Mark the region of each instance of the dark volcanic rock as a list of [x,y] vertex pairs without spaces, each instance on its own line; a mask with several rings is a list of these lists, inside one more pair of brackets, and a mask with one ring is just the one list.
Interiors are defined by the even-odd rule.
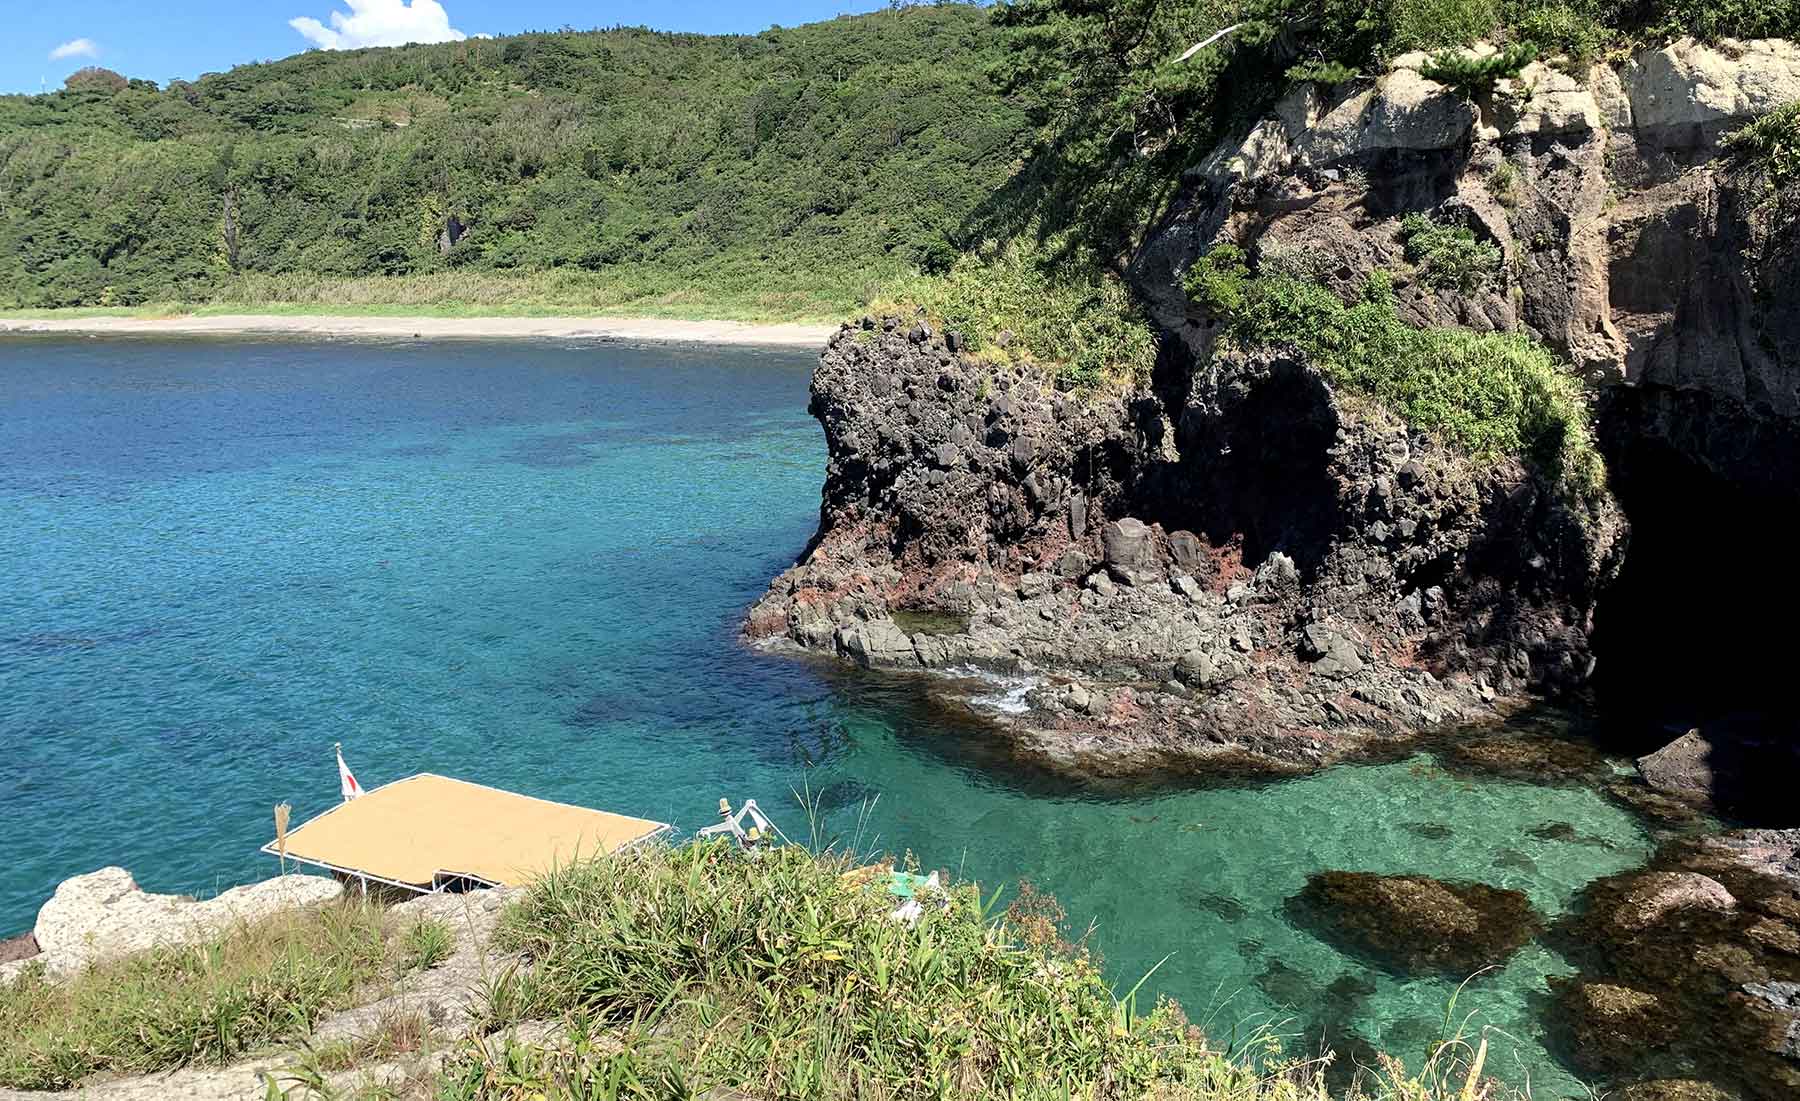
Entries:
[[[1045,677],[1025,716],[996,719],[1021,757],[1052,768],[1094,774],[1242,770],[1288,774],[1400,745],[1429,730],[1493,719],[1533,691],[1578,683],[1587,671],[1588,606],[1612,567],[1623,528],[1609,512],[1577,519],[1522,466],[1475,464],[1363,402],[1341,403],[1317,371],[1280,357],[1169,365],[1181,383],[1066,397],[1035,367],[968,358],[905,318],[843,328],[821,355],[809,407],[825,429],[829,456],[819,531],[804,560],[778,578],[748,616],[745,635],[830,652],[864,665],[925,670],[968,667]],[[899,611],[957,613],[966,629],[903,640],[888,624]]]
[[[1536,62],[1510,84],[1512,105],[1478,112],[1400,60],[1394,72],[1329,88],[1300,85],[1189,168],[1180,193],[1129,263],[1129,278],[1162,328],[1202,362],[1220,359],[1221,320],[1184,290],[1196,262],[1223,244],[1241,250],[1256,273],[1305,277],[1354,302],[1374,271],[1393,273],[1397,309],[1410,324],[1532,334],[1570,364],[1594,394],[1600,443],[1634,531],[1622,571],[1602,574],[1609,591],[1591,602],[1590,649],[1603,698],[1650,730],[1673,716],[1765,711],[1781,718],[1780,740],[1798,744],[1786,695],[1791,656],[1777,638],[1800,617],[1800,587],[1780,548],[1800,499],[1800,317],[1800,248],[1791,189],[1775,190],[1764,170],[1722,148],[1720,136],[1792,97],[1798,52],[1793,42],[1707,45],[1689,40],[1644,50],[1623,65],[1564,75]],[[1254,445],[1243,466],[1282,470],[1287,493],[1269,502],[1253,478],[1248,492],[1208,485],[1208,500],[1227,501],[1245,519],[1238,530],[1292,554],[1316,586],[1305,538],[1354,516],[1376,545],[1383,534],[1426,562],[1442,516],[1410,511],[1420,492],[1441,493],[1429,456],[1407,455],[1369,481],[1364,507],[1332,516],[1333,499],[1286,459],[1331,420],[1297,401],[1282,402],[1283,438]],[[1478,287],[1447,291],[1411,274],[1401,223],[1420,214],[1463,225],[1506,257],[1504,269]],[[1432,588],[1444,586],[1452,620],[1471,621],[1461,555],[1400,591],[1396,615],[1434,624]],[[1779,801],[1800,784],[1800,769],[1787,764],[1767,789],[1767,808],[1800,815],[1800,800]],[[1465,632],[1464,644],[1487,649],[1513,679],[1546,654],[1498,653]],[[1547,562],[1565,594],[1572,574],[1541,548],[1521,553]],[[1695,581],[1721,567],[1733,577],[1728,589]],[[1229,435],[1191,413],[1176,424]],[[1768,825],[1800,825],[1797,821],[1726,811]],[[1199,439],[1178,437],[1184,464]],[[1521,182],[1502,194],[1491,184],[1501,176]],[[1189,406],[1219,404],[1204,391]]]
[[1541,920],[1523,893],[1475,883],[1441,881],[1422,876],[1390,876],[1358,872],[1326,872],[1313,875],[1301,893],[1290,900],[1290,912],[1324,938],[1404,973],[1441,973],[1460,978],[1507,959],[1540,930]]
[[1127,571],[1150,570],[1156,567],[1156,548],[1154,536],[1150,528],[1135,518],[1127,517],[1109,523],[1102,529],[1101,538],[1102,557],[1106,564]]
[[[1691,582],[1720,563],[1695,559],[1692,515],[1717,486],[1744,488],[1758,515],[1792,516],[1800,441],[1800,296],[1778,293],[1800,279],[1800,252],[1756,173],[1722,160],[1718,139],[1793,78],[1791,47],[1682,44],[1576,78],[1536,64],[1517,86],[1545,89],[1484,113],[1411,69],[1383,81],[1300,87],[1183,176],[1184,191],[1129,264],[1129,276],[1163,335],[1152,379],[1071,396],[1000,337],[979,358],[917,317],[871,318],[836,335],[821,355],[810,400],[830,452],[818,531],[802,562],[778,578],[748,617],[746,635],[919,670],[968,665],[1081,684],[1086,705],[1071,707],[1067,691],[1034,692],[1031,713],[1005,723],[1021,756],[1055,767],[1106,773],[1227,768],[1300,771],[1499,714],[1534,696],[1588,685],[1597,667],[1596,630],[1607,630],[1636,661],[1737,663],[1765,603]],[[1626,524],[1611,498],[1573,504],[1532,457],[1477,464],[1289,354],[1220,349],[1216,320],[1182,290],[1192,263],[1222,242],[1242,248],[1259,270],[1305,274],[1351,300],[1372,271],[1392,272],[1398,310],[1412,324],[1532,332],[1600,388],[1613,473],[1669,518],[1654,586],[1605,619],[1602,598],[1619,576]],[[1412,275],[1399,226],[1413,212],[1457,221],[1500,250],[1508,261],[1480,288],[1453,294]],[[861,629],[900,610],[959,612],[970,627],[905,648]],[[1653,621],[1671,592],[1693,592],[1692,607],[1737,607],[1745,630],[1677,633]],[[1754,570],[1770,591],[1795,589],[1773,554]],[[1537,768],[1492,748],[1468,768]],[[1689,102],[1709,104],[1705,126],[1667,120]],[[1506,166],[1518,185],[1503,202],[1490,184]],[[1661,479],[1667,455],[1695,478]],[[1657,559],[1656,538],[1632,545],[1639,560]],[[1573,776],[1585,765],[1544,762]]]

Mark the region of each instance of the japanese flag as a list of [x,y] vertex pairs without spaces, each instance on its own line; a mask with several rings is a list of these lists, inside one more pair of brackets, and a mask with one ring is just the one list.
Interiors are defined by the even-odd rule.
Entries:
[[342,754],[341,747],[337,748],[337,761],[341,784],[342,798],[346,802],[362,795],[363,790],[345,762]]

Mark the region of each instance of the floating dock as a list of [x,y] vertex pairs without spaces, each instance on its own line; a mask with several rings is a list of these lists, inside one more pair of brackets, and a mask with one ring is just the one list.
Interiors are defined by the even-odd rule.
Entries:
[[[321,814],[286,834],[285,857],[348,878],[424,893],[480,886],[521,885],[552,869],[582,859],[622,851],[671,832],[670,825],[546,800],[428,773],[390,782]],[[273,840],[260,850],[272,856],[281,852]]]

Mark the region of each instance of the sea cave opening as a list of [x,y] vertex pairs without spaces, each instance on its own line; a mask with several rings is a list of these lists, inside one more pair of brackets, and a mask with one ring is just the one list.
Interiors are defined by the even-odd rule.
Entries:
[[1792,803],[1800,775],[1800,726],[1793,700],[1794,640],[1800,633],[1800,574],[1793,568],[1792,532],[1800,497],[1791,481],[1759,461],[1751,468],[1731,459],[1759,453],[1730,444],[1755,431],[1728,412],[1684,402],[1676,410],[1666,395],[1626,392],[1609,402],[1602,424],[1616,492],[1630,520],[1631,534],[1621,574],[1596,607],[1594,641],[1597,663],[1594,684],[1602,721],[1599,733],[1611,749],[1634,756],[1653,752],[1694,728],[1725,743],[1763,745],[1742,760],[1720,749],[1710,763],[1738,787],[1722,810],[1762,821],[1770,810]]

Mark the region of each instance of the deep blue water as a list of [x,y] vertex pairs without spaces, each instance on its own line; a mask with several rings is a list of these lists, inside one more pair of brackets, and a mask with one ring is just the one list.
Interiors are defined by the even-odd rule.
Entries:
[[[1444,1014],[1452,984],[1377,974],[1285,922],[1281,903],[1320,867],[1422,872],[1518,887],[1553,914],[1588,880],[1641,862],[1649,843],[1636,824],[1594,792],[1452,778],[1425,756],[1252,788],[1093,790],[1016,771],[963,713],[931,702],[916,683],[750,652],[734,638],[741,611],[803,547],[815,524],[824,445],[805,409],[809,354],[539,343],[163,342],[17,338],[0,341],[0,752],[0,935],[24,927],[60,878],[116,862],[153,890],[206,893],[274,870],[259,854],[275,802],[291,801],[298,821],[336,802],[335,740],[367,786],[424,770],[695,827],[710,822],[718,797],[758,797],[796,835],[807,825],[789,793],[802,786],[822,795],[826,832],[850,833],[865,802],[879,796],[860,840],[996,885],[1028,878],[1057,895],[1126,985],[1171,951],[1151,987],[1179,996],[1217,1034],[1272,1021],[1286,1034],[1329,1020],[1416,1062]],[[1506,1031],[1491,1064],[1554,1098],[1574,1085],[1540,1050],[1536,998],[1563,961],[1535,944],[1464,994],[1458,1008]],[[1575,825],[1573,840],[1540,839],[1529,832],[1551,821]]]

